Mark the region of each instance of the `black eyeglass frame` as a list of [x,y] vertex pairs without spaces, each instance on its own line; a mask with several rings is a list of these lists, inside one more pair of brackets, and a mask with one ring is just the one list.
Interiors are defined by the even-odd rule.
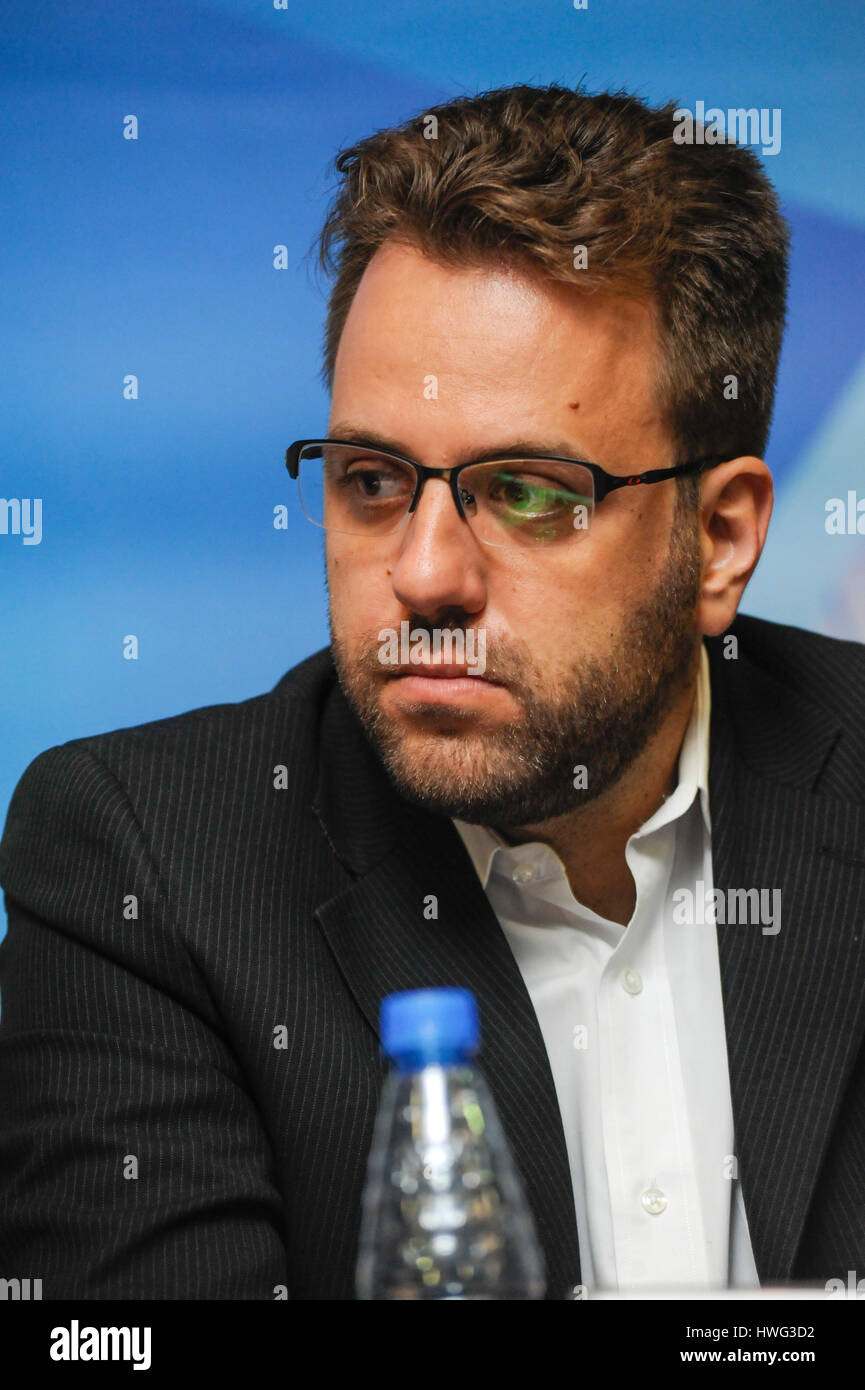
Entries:
[[399,462],[414,469],[416,478],[415,489],[404,519],[416,510],[426,481],[430,478],[442,478],[448,480],[459,516],[469,522],[461,500],[458,485],[459,476],[464,470],[483,464],[502,462],[560,462],[578,465],[588,470],[593,477],[595,507],[612,492],[624,487],[662,482],[671,478],[702,472],[731,460],[729,455],[706,456],[668,468],[656,469],[633,475],[612,475],[597,464],[584,459],[553,455],[527,455],[524,451],[500,452],[448,468],[432,468],[407,457],[365,441],[329,438],[296,440],[286,449],[285,462],[290,478],[298,480],[301,451],[310,445],[320,447],[331,444],[369,450],[376,455]]

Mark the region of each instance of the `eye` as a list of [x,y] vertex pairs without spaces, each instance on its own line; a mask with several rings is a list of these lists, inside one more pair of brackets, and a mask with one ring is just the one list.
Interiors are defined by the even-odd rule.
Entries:
[[370,495],[376,495],[395,487],[403,487],[407,481],[407,475],[401,470],[390,465],[364,462],[360,465],[352,465],[346,475],[349,481],[356,482],[359,487]]
[[383,487],[383,479],[380,472],[372,469],[354,469],[346,475],[346,481],[350,484],[356,486],[357,490],[366,496],[371,497],[379,495]]
[[488,494],[490,501],[528,515],[535,515],[555,507],[568,504],[569,496],[568,490],[555,480],[540,477],[533,472],[498,472],[490,481]]
[[381,458],[366,456],[338,460],[340,467],[334,469],[333,481],[340,491],[357,502],[381,503],[411,498],[412,478],[410,473],[396,462]]

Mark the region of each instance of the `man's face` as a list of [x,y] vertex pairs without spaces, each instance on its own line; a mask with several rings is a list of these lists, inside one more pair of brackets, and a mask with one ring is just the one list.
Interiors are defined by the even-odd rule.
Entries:
[[[325,533],[332,641],[340,682],[402,793],[441,813],[503,828],[531,824],[572,810],[612,786],[646,744],[693,673],[700,566],[696,519],[677,513],[675,482],[617,490],[597,506],[588,533],[561,545],[497,548],[482,543],[458,514],[447,481],[428,480],[416,511],[396,535],[374,538]],[[342,438],[349,430],[392,441],[399,451],[432,467],[450,468],[475,455],[533,441],[534,451],[587,459],[625,475],[674,463],[651,378],[657,342],[650,310],[637,302],[572,289],[516,269],[444,267],[404,244],[386,243],[369,263],[347,317],[335,364],[329,433]],[[411,631],[451,628],[485,635],[484,675],[444,681],[381,663],[379,633],[407,622]]]

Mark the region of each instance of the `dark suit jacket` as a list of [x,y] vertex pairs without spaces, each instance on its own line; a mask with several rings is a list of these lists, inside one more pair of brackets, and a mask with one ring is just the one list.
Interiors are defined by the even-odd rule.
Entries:
[[[437,985],[466,985],[478,998],[482,1032],[481,1059],[535,1217],[547,1264],[549,1298],[563,1298],[580,1280],[578,1240],[563,1129],[541,1032],[520,972],[451,821],[413,809],[395,793],[338,688],[328,650],[291,670],[270,694],[55,746],[32,761],[13,795],[0,854],[10,931],[0,950],[3,1013],[0,1040],[0,1275],[42,1278],[44,1298],[272,1299],[280,1285],[295,1299],[352,1299],[361,1189],[384,1065],[376,1032],[380,999],[388,992]],[[737,1155],[757,1268],[763,1282],[865,1275],[865,647],[740,617],[738,659],[724,659],[722,639],[709,641],[712,687],[710,792],[715,886],[782,889],[782,927],[774,937],[745,925],[718,928]],[[438,897],[438,920],[423,917],[426,895]],[[287,767],[287,787],[274,787],[278,767]]]

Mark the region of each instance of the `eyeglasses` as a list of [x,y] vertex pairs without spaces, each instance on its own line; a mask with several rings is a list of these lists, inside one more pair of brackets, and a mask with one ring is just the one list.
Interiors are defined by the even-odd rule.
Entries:
[[556,456],[498,456],[445,469],[431,468],[405,457],[356,440],[296,440],[286,451],[285,462],[290,476],[298,481],[302,511],[313,524],[332,531],[355,536],[384,537],[395,534],[417,508],[425,483],[432,477],[448,481],[457,511],[483,544],[499,547],[532,547],[574,541],[588,532],[596,506],[611,492],[624,487],[662,482],[674,477],[698,473],[726,461],[727,456],[710,456],[671,467],[626,476],[614,475],[588,461]]

